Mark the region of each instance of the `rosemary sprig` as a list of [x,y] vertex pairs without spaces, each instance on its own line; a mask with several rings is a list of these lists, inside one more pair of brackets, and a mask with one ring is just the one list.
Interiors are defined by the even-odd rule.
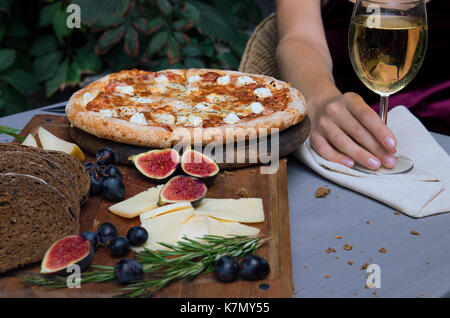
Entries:
[[[244,236],[223,237],[212,235],[206,235],[199,241],[184,237],[175,244],[159,243],[168,249],[155,251],[145,249],[136,253],[136,259],[143,267],[146,277],[142,280],[128,285],[118,290],[124,293],[120,296],[133,298],[152,295],[163,288],[177,281],[191,280],[201,273],[207,274],[213,271],[215,262],[220,256],[229,255],[240,258],[250,254],[255,254],[259,247],[265,243],[267,239]],[[114,268],[109,266],[91,265],[98,270],[81,273],[81,283],[100,283],[115,279]],[[60,276],[46,276],[36,275],[25,278],[26,283],[52,288],[63,288],[67,287],[66,277]]]
[[253,238],[245,236],[222,237],[211,235],[205,235],[200,242],[185,237],[175,245],[171,244],[159,243],[169,249],[155,252],[147,249],[135,254],[139,263],[143,264],[144,272],[154,274],[149,278],[129,285],[119,290],[125,292],[122,296],[134,298],[135,297],[150,296],[173,282],[180,280],[191,280],[201,273],[206,274],[213,271],[215,262],[220,256],[229,255],[238,258],[251,254],[255,254],[258,249],[266,241],[260,238]]
[[0,126],[0,134],[6,134],[11,136],[15,138],[16,139],[18,139],[23,142],[24,140],[24,138],[18,134],[16,133],[20,131],[20,130],[12,128],[5,126]]

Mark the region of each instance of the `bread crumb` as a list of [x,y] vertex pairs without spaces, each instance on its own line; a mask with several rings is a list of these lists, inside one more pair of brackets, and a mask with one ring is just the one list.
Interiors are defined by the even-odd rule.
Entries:
[[411,230],[410,234],[413,235],[420,236],[421,234],[419,232],[412,230]]
[[230,175],[231,176],[235,174],[231,171],[224,171],[222,172],[226,175]]
[[384,248],[380,248],[379,251],[379,253],[385,253],[388,251]]
[[320,198],[324,197],[330,193],[331,191],[330,189],[326,188],[326,186],[324,187],[320,187],[316,190],[315,195],[316,198]]
[[248,192],[246,188],[239,188],[237,192],[239,197],[243,198],[247,198],[248,196]]
[[423,296],[421,297],[425,296],[422,292],[420,295],[421,296]]
[[370,224],[370,221],[366,221],[366,224]]
[[342,239],[342,236],[334,236],[335,239]]
[[344,250],[348,251],[352,250],[353,246],[349,244],[345,244],[343,248]]
[[431,262],[426,262],[426,265],[429,265],[430,263]]
[[336,253],[336,249],[334,248],[329,247],[324,251],[328,254],[332,253],[330,252]]
[[401,213],[397,211],[394,211],[393,214],[396,215],[401,215]]
[[324,275],[323,278],[328,279],[330,278],[330,275],[328,274],[326,275]]
[[311,189],[308,187],[305,189],[308,191]]
[[347,264],[349,265],[353,265],[354,263],[354,261],[348,261]]
[[361,265],[360,270],[366,270],[368,268],[369,264],[367,263],[363,263],[365,264]]
[[340,258],[336,256],[335,259],[339,259]]

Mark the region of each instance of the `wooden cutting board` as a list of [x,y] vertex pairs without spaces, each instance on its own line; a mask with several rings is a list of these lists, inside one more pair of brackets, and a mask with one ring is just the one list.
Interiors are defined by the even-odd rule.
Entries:
[[[286,159],[281,159],[278,172],[270,175],[262,175],[258,166],[231,171],[222,171],[213,185],[209,189],[207,197],[220,198],[262,197],[266,220],[261,224],[250,224],[260,228],[262,236],[271,238],[257,253],[267,259],[271,268],[271,273],[267,279],[256,282],[250,282],[241,280],[226,284],[217,282],[212,274],[201,275],[189,283],[176,283],[158,292],[154,297],[232,297],[236,298],[251,297],[292,297],[293,291],[290,238]],[[20,278],[32,272],[37,273],[40,268],[40,264],[34,264],[21,269],[0,275],[0,297],[110,297],[119,293],[113,291],[123,286],[115,282],[96,284],[83,284],[80,289],[50,289],[26,285]],[[96,230],[99,224],[106,222],[110,222],[117,226],[120,235],[125,235],[129,228],[140,223],[138,219],[124,219],[109,212],[108,207],[114,203],[105,199],[101,196],[91,196],[86,205],[82,208],[81,217],[81,231]],[[65,117],[52,115],[36,115],[21,132],[23,136],[29,133],[35,133],[37,127],[42,126],[59,137],[71,141],[69,123]],[[154,185],[134,168],[121,165],[119,167],[124,176],[125,192],[125,198],[130,197]],[[99,248],[94,257],[93,264],[104,265],[114,265],[117,260],[110,257],[108,251],[103,248]],[[94,161],[93,156],[87,155],[86,161]]]
[[[238,169],[254,165],[261,164],[261,157],[263,163],[267,163],[266,156],[271,156],[270,152],[272,143],[274,143],[274,147],[278,150],[278,158],[284,157],[297,149],[308,137],[310,130],[310,119],[306,116],[300,123],[280,132],[278,140],[278,145],[273,141],[273,137],[269,136],[265,139],[257,140],[256,145],[250,146],[248,141],[240,145],[236,144],[224,147],[222,153],[213,153],[213,157],[221,169]],[[112,149],[119,153],[119,160],[121,164],[131,165],[130,156],[145,152],[152,149],[143,147],[120,143],[105,139],[99,138],[75,127],[70,127],[70,133],[72,138],[78,145],[91,154],[95,154],[99,149],[107,147]],[[237,160],[239,153],[244,154],[240,161]],[[254,157],[250,159],[250,153],[255,153]],[[226,158],[232,158],[231,162]],[[261,153],[260,149],[264,149]]]

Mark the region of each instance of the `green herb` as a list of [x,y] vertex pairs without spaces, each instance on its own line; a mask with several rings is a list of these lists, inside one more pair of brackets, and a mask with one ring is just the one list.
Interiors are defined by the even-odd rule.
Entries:
[[[259,247],[265,243],[267,239],[242,236],[225,237],[210,235],[206,235],[199,241],[184,237],[175,244],[159,243],[168,249],[166,250],[152,251],[148,249],[136,253],[136,259],[143,267],[146,277],[142,280],[128,285],[118,290],[123,293],[121,296],[133,298],[152,295],[163,288],[179,280],[190,280],[202,273],[206,274],[213,271],[216,260],[223,255],[230,255],[239,259],[250,254],[255,254]],[[114,272],[114,267],[93,265],[93,268],[102,269],[81,274],[81,283],[97,283],[109,281],[115,279]],[[66,277],[58,276],[45,276],[37,275],[28,277],[24,280],[31,284],[53,288],[63,288],[67,287]]]
[[20,131],[21,130],[19,130],[5,126],[0,126],[0,134],[6,134],[11,136],[22,141],[23,143],[24,139],[24,138],[18,134],[16,133]]

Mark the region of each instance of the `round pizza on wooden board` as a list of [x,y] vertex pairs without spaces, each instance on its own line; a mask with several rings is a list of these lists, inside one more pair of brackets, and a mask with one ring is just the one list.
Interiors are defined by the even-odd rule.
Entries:
[[66,113],[72,125],[98,137],[122,143],[155,148],[168,148],[180,142],[201,144],[216,143],[227,143],[237,140],[254,138],[271,133],[271,129],[283,130],[300,122],[305,116],[305,101],[300,92],[286,83],[268,76],[213,69],[179,69],[151,72],[132,69],[107,75],[76,92],[70,99],[66,107]]

